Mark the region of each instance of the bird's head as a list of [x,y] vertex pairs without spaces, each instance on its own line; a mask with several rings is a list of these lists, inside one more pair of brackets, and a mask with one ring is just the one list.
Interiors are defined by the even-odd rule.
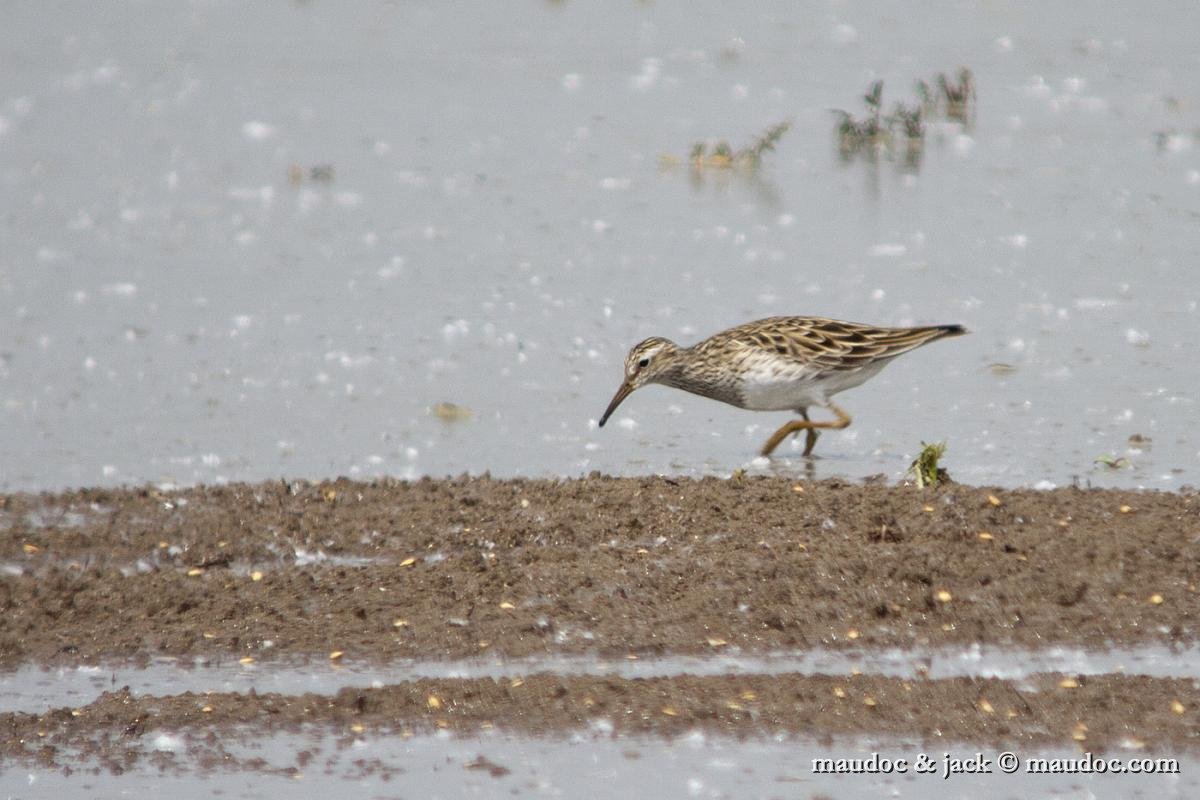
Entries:
[[624,368],[624,378],[608,407],[599,421],[601,428],[626,397],[635,390],[645,385],[657,382],[671,366],[674,356],[678,351],[678,347],[672,341],[659,337],[651,337],[634,346],[626,356]]

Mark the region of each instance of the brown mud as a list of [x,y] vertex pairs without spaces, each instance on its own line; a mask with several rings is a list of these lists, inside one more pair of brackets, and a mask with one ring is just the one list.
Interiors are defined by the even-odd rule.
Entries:
[[[376,662],[572,654],[636,656],[943,645],[1127,647],[1194,643],[1200,630],[1200,502],[1195,494],[1072,489],[1007,490],[948,485],[935,490],[767,478],[685,480],[593,477],[567,481],[462,479],[407,482],[270,483],[164,491],[149,488],[0,496],[0,665],[138,663],[165,656],[217,661],[313,658]],[[0,714],[0,753],[54,763],[60,748],[98,747],[115,759],[151,729],[210,731],[237,725],[276,729],[311,723],[396,730],[504,728],[533,735],[585,728],[596,719],[610,720],[617,732],[674,734],[697,728],[742,736],[784,731],[816,737],[863,734],[1044,745],[1142,743],[1149,747],[1194,750],[1200,692],[1190,680],[1116,675],[1092,676],[1064,689],[1059,675],[1019,682],[967,679],[905,680],[871,676],[677,676],[643,679],[539,675],[515,685],[507,679],[420,680],[329,695],[220,694],[137,697],[114,691],[81,708]]]

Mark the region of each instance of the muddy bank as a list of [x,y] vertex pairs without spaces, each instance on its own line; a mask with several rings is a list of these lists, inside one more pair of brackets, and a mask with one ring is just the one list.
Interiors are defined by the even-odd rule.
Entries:
[[1200,746],[1194,734],[1200,721],[1200,692],[1190,680],[1105,675],[1076,680],[1053,675],[1036,676],[1018,687],[1001,680],[908,681],[870,676],[736,676],[633,679],[536,675],[514,679],[420,680],[374,689],[346,689],[334,695],[231,694],[227,693],[134,697],[126,691],[109,692],[81,709],[62,708],[42,714],[0,714],[0,755],[54,767],[80,756],[112,768],[127,769],[152,751],[153,733],[166,730],[218,740],[248,729],[264,734],[318,725],[349,741],[360,735],[410,735],[445,729],[465,735],[491,729],[541,736],[581,731],[596,735],[680,735],[696,730],[737,737],[785,733],[826,741],[851,736],[893,737],[928,746],[963,743],[1026,749],[1075,747],[1095,752],[1111,749],[1193,752]]
[[[93,491],[0,497],[0,659],[5,665],[139,663],[169,655],[187,663],[228,663],[369,662],[590,654],[622,658],[917,646],[1124,647],[1193,643],[1197,636],[1200,511],[1195,495],[1065,489],[1043,492],[948,486],[935,490],[766,478],[724,480],[622,479],[598,477],[570,481],[426,480],[413,483],[271,483],[180,490]],[[72,763],[117,772],[167,759],[153,744],[163,731],[201,744],[199,762],[236,763],[224,747],[241,737],[313,728],[348,742],[359,736],[407,736],[443,729],[465,735],[493,729],[534,736],[680,735],[696,730],[737,737],[787,734],[820,741],[863,736],[922,743],[965,742],[1009,747],[1194,752],[1200,693],[1191,679],[1113,674],[1087,676],[1040,674],[1021,680],[787,674],[636,677],[534,674],[525,677],[386,680],[381,687],[314,693],[235,692],[134,694],[124,689],[88,695],[77,707],[0,714],[0,758],[69,770]]]
[[255,659],[343,652],[346,659],[462,658],[483,652],[517,657],[550,653],[593,652],[610,655],[780,650],[846,646],[936,646],[979,642],[1037,647],[1052,643],[1087,646],[1194,641],[1200,609],[1200,506],[1195,495],[1105,490],[1010,491],[952,485],[937,490],[764,478],[738,480],[594,477],[567,481],[461,479],[412,482],[235,485],[164,492],[152,489],[90,490],[50,495],[9,495],[0,500],[0,658],[3,662],[82,663],[163,655]]

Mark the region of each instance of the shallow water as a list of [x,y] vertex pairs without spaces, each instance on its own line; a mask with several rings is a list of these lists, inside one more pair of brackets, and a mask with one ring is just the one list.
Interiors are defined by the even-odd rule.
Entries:
[[[0,32],[0,190],[4,198],[0,282],[0,489],[29,489],[148,481],[186,483],[287,476],[458,474],[725,473],[743,467],[804,473],[799,458],[754,463],[757,447],[787,415],[749,413],[655,386],[632,396],[605,430],[594,425],[619,380],[625,349],[651,333],[688,343],[729,325],[772,314],[815,314],[887,324],[960,322],[974,333],[906,356],[863,387],[840,397],[856,424],[822,439],[814,475],[901,475],[923,440],[949,442],[946,465],[958,480],[1015,485],[1071,482],[1170,488],[1194,481],[1200,450],[1195,430],[1200,286],[1200,162],[1196,4],[1165,4],[1149,15],[1134,4],[1014,6],[772,3],[732,16],[722,4],[373,4],[351,15],[336,3],[66,4],[12,7]],[[884,78],[886,103],[913,98],[913,82],[966,64],[976,73],[979,99],[975,126],[931,125],[921,166],[838,162],[831,107],[862,113],[860,95],[875,77]],[[685,156],[694,141],[728,138],[738,147],[783,118],[795,123],[756,175],[660,168],[663,154]],[[445,422],[429,409],[445,401],[470,409],[469,419]],[[1117,470],[1093,463],[1101,455],[1130,461]]]
[[[613,798],[642,797],[765,798],[781,797],[894,798],[1026,797],[1084,798],[1193,797],[1199,788],[1195,759],[1178,759],[1179,774],[1142,775],[1047,775],[1026,773],[1027,758],[1082,758],[1081,752],[1021,752],[1017,773],[1000,775],[994,764],[999,752],[954,746],[922,749],[897,743],[845,742],[830,745],[789,738],[737,741],[695,734],[672,741],[578,737],[569,742],[491,735],[475,737],[429,736],[357,736],[349,742],[330,736],[277,736],[220,743],[221,750],[239,758],[262,758],[266,763],[256,770],[217,769],[197,776],[187,759],[214,749],[205,742],[161,733],[146,748],[160,751],[161,771],[143,767],[117,776],[80,771],[68,777],[49,770],[8,766],[0,769],[0,782],[16,791],[14,798],[45,796],[76,798],[123,795],[192,798],[321,798],[344,795],[441,798],[515,796]],[[993,763],[992,774],[942,776],[938,773],[833,775],[813,774],[813,759],[869,759],[872,754],[913,762],[922,751],[940,766],[944,752],[965,760],[980,752]],[[1140,751],[1118,751],[1103,758],[1146,758]],[[311,760],[297,762],[302,750]]]
[[247,665],[230,658],[226,662],[162,660],[147,666],[110,665],[55,668],[28,665],[0,675],[0,712],[17,711],[36,713],[46,709],[87,705],[104,692],[128,687],[133,694],[165,695],[186,692],[258,692],[334,694],[346,687],[370,687],[428,678],[496,678],[548,673],[560,675],[611,675],[629,679],[678,676],[773,675],[785,673],[839,675],[864,674],[891,677],[941,679],[968,677],[1023,681],[1039,673],[1063,673],[1076,676],[1117,674],[1200,679],[1200,653],[1197,648],[1149,647],[1100,651],[1063,647],[1028,650],[975,645],[967,648],[927,650],[798,651],[757,656],[736,653],[707,656],[676,656],[634,659],[615,659],[567,655],[520,659],[476,659],[456,661],[404,661],[384,665],[322,660],[281,661]]

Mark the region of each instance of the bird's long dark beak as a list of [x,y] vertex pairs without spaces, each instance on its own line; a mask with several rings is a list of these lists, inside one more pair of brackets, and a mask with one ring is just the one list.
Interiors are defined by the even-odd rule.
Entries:
[[635,388],[627,381],[622,383],[613,397],[609,405],[599,421],[599,426],[603,427],[606,422],[611,415],[621,403]]

